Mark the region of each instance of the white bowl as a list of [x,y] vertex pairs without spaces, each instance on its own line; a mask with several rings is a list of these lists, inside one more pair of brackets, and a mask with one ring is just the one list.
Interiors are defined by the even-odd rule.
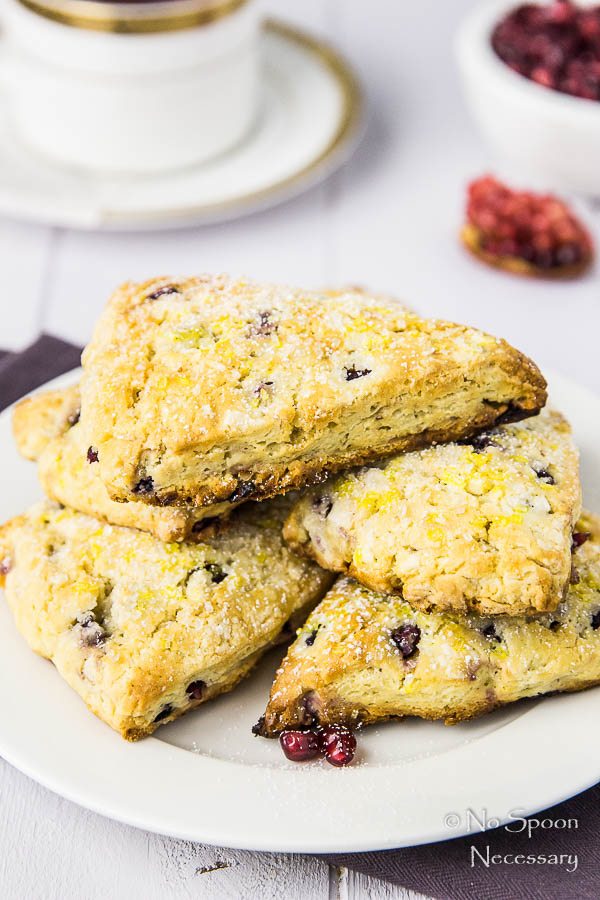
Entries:
[[494,0],[476,7],[462,24],[457,35],[456,50],[464,90],[469,107],[484,136],[499,152],[513,160],[551,188],[600,197],[600,103],[572,96],[543,87],[511,70],[494,52],[490,40],[495,25],[508,11],[519,5],[519,0]]
[[[244,137],[254,122],[258,99],[260,4],[257,0],[179,0],[175,3],[138,4],[92,3],[74,0],[62,5],[55,0],[4,0],[2,7],[2,38],[0,76],[16,131],[28,145],[61,164],[106,173],[148,174],[191,166],[227,151]],[[160,17],[149,22],[148,17],[155,9]],[[85,15],[91,10],[89,19],[78,18],[80,8]],[[181,11],[189,13],[184,20],[175,18]],[[99,19],[110,14],[115,19]],[[64,8],[65,19],[58,18]]]

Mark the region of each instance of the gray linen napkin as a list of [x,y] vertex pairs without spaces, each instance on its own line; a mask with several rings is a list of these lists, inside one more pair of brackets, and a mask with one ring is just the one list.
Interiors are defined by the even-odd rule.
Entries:
[[[467,837],[413,848],[357,854],[326,855],[320,858],[329,863],[353,869],[440,900],[513,900],[598,900],[600,896],[600,784],[569,800],[530,818],[527,822],[517,818],[506,826]],[[0,351],[0,408],[4,408],[25,393],[79,364],[80,348],[44,334],[31,347],[18,354]],[[485,812],[473,809],[471,821],[483,820]],[[495,773],[490,770],[489,779],[494,779]],[[358,807],[355,815],[362,815]]]

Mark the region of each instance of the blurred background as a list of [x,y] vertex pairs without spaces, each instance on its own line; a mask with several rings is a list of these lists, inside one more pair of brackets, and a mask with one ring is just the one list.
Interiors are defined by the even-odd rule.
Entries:
[[[468,183],[489,171],[518,188],[558,189],[588,228],[597,245],[600,240],[600,192],[574,193],[551,181],[544,172],[544,158],[552,152],[575,170],[591,163],[600,176],[599,157],[583,142],[569,151],[560,140],[578,134],[579,113],[570,114],[569,98],[554,98],[564,120],[550,118],[527,167],[484,139],[464,100],[455,49],[456,35],[465,18],[488,5],[484,0],[261,0],[263,12],[312,36],[313,63],[300,69],[293,43],[282,44],[269,62],[279,102],[279,117],[270,122],[272,151],[266,154],[266,174],[280,166],[282,144],[290,160],[308,144],[327,115],[326,89],[316,70],[332,62],[322,42],[336,49],[347,79],[354,72],[363,93],[362,136],[355,120],[340,157],[328,159],[335,172],[292,198],[272,193],[264,202],[282,201],[249,215],[216,223],[174,227],[168,216],[152,230],[129,227],[111,231],[93,226],[97,200],[108,186],[106,179],[69,172],[21,144],[7,110],[18,91],[31,85],[26,75],[7,78],[6,24],[20,0],[0,0],[0,351],[23,349],[44,331],[83,346],[110,292],[123,281],[210,271],[312,287],[352,284],[395,295],[423,314],[465,322],[505,338],[532,357],[543,370],[553,369],[592,389],[600,390],[596,340],[600,324],[598,266],[572,282],[521,278],[486,266],[469,255],[459,241]],[[50,793],[6,766],[0,766],[5,846],[5,896],[49,896],[136,896],[143,882],[145,898],[215,896],[215,870],[224,897],[265,896],[269,884],[283,897],[409,898],[407,892],[314,859],[218,850],[152,835],[105,820]],[[124,204],[161,184],[161,198],[168,209],[171,186],[185,202],[187,172],[171,180],[133,174],[110,181],[110,195]],[[42,27],[23,35],[23,59],[54,53],[60,70],[63,47]],[[35,121],[50,145],[59,113],[45,95],[41,80]],[[238,160],[237,177],[250,183],[257,174],[241,140],[228,158]],[[600,106],[588,100],[579,102],[586,133],[600,135]],[[544,103],[536,85],[523,84],[523,102]],[[107,50],[107,77],[113,79],[115,98],[123,88],[120,75],[112,74]],[[147,116],[170,113],[158,96],[154,109],[150,101]],[[484,109],[500,122],[500,106],[484,100]],[[90,102],[84,114],[90,125],[101,108]],[[158,117],[154,133],[164,139],[167,128]],[[509,87],[508,108],[522,109]],[[71,0],[40,0],[65,9]],[[476,92],[483,84],[475,73],[469,86]],[[259,84],[259,106],[267,77],[265,69]],[[298,114],[297,91],[308,96]],[[73,227],[65,210],[87,227]],[[204,188],[214,187],[209,165]],[[511,130],[517,145],[523,137],[518,127]],[[511,4],[498,0],[498,16]],[[66,75],[69,89],[76,86],[76,76]],[[359,114],[357,98],[352,95],[352,114]],[[98,847],[109,864],[98,865]]]

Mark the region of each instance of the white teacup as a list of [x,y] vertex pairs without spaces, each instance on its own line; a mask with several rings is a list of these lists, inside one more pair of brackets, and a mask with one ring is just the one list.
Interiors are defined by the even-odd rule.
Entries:
[[150,173],[198,164],[229,149],[244,137],[254,120],[258,96],[260,12],[258,0],[175,0],[126,3],[97,0],[3,0],[2,9],[3,38],[0,44],[0,74],[17,132],[33,148],[61,163],[108,173]]

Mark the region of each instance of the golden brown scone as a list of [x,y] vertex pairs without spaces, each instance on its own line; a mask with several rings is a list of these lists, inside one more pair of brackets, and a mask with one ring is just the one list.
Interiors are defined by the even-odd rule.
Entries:
[[563,598],[571,570],[571,535],[582,508],[577,455],[568,423],[556,412],[543,411],[538,416],[480,434],[465,444],[451,443],[400,455],[374,466],[343,474],[304,494],[293,509],[283,533],[294,550],[309,556],[329,570],[349,574],[373,590],[400,594],[413,606],[423,609],[470,611],[485,615],[528,614],[554,609]]
[[78,385],[74,385],[67,388],[41,392],[26,398],[17,403],[13,410],[12,421],[13,433],[17,447],[21,455],[32,461],[37,460],[51,439],[67,431],[78,422],[80,414],[80,398]]
[[113,524],[137,528],[150,533],[164,541],[203,540],[209,529],[217,528],[237,504],[223,503],[201,508],[168,506],[156,507],[137,501],[118,502],[111,499],[99,475],[94,448],[89,446],[78,420],[79,400],[78,386],[61,391],[43,392],[19,403],[13,412],[13,428],[18,448],[23,455],[30,459],[38,458],[38,473],[42,487],[48,497],[74,509]]
[[48,497],[74,509],[113,524],[146,531],[163,541],[204,540],[208,532],[222,525],[234,508],[239,505],[225,502],[201,508],[168,506],[159,507],[136,501],[119,502],[111,499],[99,475],[97,463],[94,463],[94,449],[90,452],[79,425],[75,425],[70,431],[50,441],[39,458],[38,471],[41,485]]
[[546,402],[545,382],[535,365],[505,342],[463,326],[421,318],[390,300],[356,291],[320,293],[259,284],[218,275],[183,279],[158,279],[140,284],[126,284],[112,296],[83,355],[82,422],[99,454],[100,475],[113,498],[200,506],[219,501],[266,497],[322,479],[326,474],[403,450],[467,436],[500,421],[520,419],[537,412]]
[[269,737],[286,728],[338,723],[350,725],[406,716],[445,720],[450,723],[469,718],[523,698],[558,691],[577,691],[600,683],[600,519],[587,514],[579,524],[575,544],[589,531],[593,537],[573,551],[574,575],[567,597],[555,612],[532,618],[504,616],[493,619],[471,615],[415,611],[399,597],[372,592],[347,576],[339,579],[299,632],[275,678],[264,720],[259,723],[258,731]]
[[332,575],[294,556],[281,539],[282,501],[241,510],[228,529],[203,543],[164,543],[140,531],[106,525],[92,518],[45,501],[0,529],[0,577],[18,628],[33,651],[52,660],[59,672],[95,714],[130,741],[142,737],[201,703],[233,687],[287,627],[299,624],[331,583]]

